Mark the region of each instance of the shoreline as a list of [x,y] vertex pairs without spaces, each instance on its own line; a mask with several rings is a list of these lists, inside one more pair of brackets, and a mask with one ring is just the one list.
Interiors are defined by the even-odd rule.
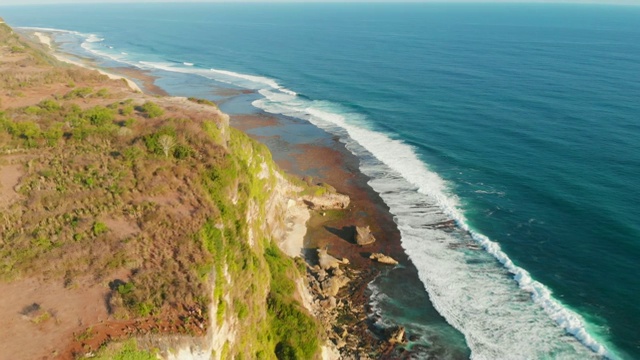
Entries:
[[[273,114],[254,108],[246,113],[230,113],[231,125],[268,146],[277,165],[287,173],[301,177],[314,177],[314,183],[327,183],[335,187],[337,191],[352,198],[352,204],[343,216],[337,218],[325,217],[324,213],[313,211],[305,215],[306,206],[295,205],[288,209],[287,224],[289,228],[287,238],[280,243],[280,248],[290,256],[302,255],[308,264],[307,290],[316,297],[309,310],[320,319],[325,318],[324,325],[333,346],[340,345],[340,340],[348,334],[351,338],[350,344],[357,343],[357,347],[343,348],[342,357],[351,357],[365,353],[384,358],[395,358],[412,354],[396,344],[390,344],[384,329],[376,324],[375,315],[372,311],[369,284],[390,267],[376,263],[368,257],[374,253],[381,253],[396,259],[417,278],[417,271],[402,248],[399,231],[387,206],[378,193],[368,185],[369,178],[360,171],[358,158],[336,137],[306,121]],[[338,308],[326,309],[327,296],[314,290],[313,284],[319,285],[317,273],[314,268],[317,257],[315,248],[328,248],[331,256],[349,259],[350,264],[347,273],[350,281],[340,291],[338,304],[341,311],[338,315]],[[82,64],[58,54],[56,58],[69,63],[98,71],[112,78],[126,79],[133,78],[142,81],[142,89],[136,90],[146,94],[172,97],[167,91],[154,84],[156,77],[142,70],[132,67],[108,68],[109,73],[89,64]],[[275,135],[267,137],[251,133],[267,127],[287,127],[286,121],[298,122],[314,128],[323,140],[315,142],[307,139],[301,143],[287,140],[297,137]],[[370,226],[373,234],[378,239],[374,244],[363,247],[358,246],[353,239],[356,226]],[[38,39],[56,55],[49,36],[39,34]],[[223,104],[245,92],[235,90],[230,92],[219,104]],[[339,335],[333,325],[339,315],[342,320]],[[270,145],[268,139],[278,138],[279,145],[275,146]],[[226,89],[222,85],[214,91],[221,93]],[[323,351],[335,355],[335,349]],[[112,74],[125,73],[127,77]],[[342,332],[346,327],[350,330]],[[409,333],[403,340],[407,340]]]
[[96,67],[91,66],[71,59],[56,50],[53,42],[50,36],[38,31],[30,32],[40,43],[48,48],[50,54],[56,58],[59,61],[88,69],[97,71],[101,74],[106,76],[110,79],[115,80],[124,80],[131,90],[142,93],[142,90],[135,82],[124,76],[111,73]]
[[[373,253],[382,253],[396,259],[405,267],[414,268],[400,244],[400,234],[387,206],[377,193],[367,183],[369,178],[358,169],[359,159],[354,155],[335,137],[325,134],[330,139],[322,144],[312,143],[295,144],[287,142],[284,137],[276,135],[265,136],[255,134],[266,127],[287,129],[286,120],[297,122],[297,120],[260,112],[256,114],[230,115],[231,125],[247,133],[253,138],[267,145],[274,156],[274,160],[285,172],[304,178],[313,177],[313,183],[327,183],[335,187],[338,193],[350,196],[351,204],[343,214],[313,210],[307,225],[304,247],[304,257],[309,265],[308,286],[316,296],[316,307],[321,309],[320,319],[330,331],[330,338],[335,346],[342,345],[341,357],[350,358],[366,354],[376,358],[391,359],[410,356],[411,351],[401,351],[400,343],[390,344],[384,333],[386,329],[376,328],[371,310],[369,284],[381,274],[390,269],[389,265],[377,264],[368,257]],[[339,259],[349,259],[349,265],[339,267],[351,281],[335,296],[338,306],[329,305],[326,300],[330,299],[317,290],[321,282],[319,278],[317,249],[327,249],[329,255]],[[377,241],[363,247],[355,243],[355,226],[369,226]]]
[[[321,348],[322,359],[333,359],[357,357],[364,358],[396,358],[390,355],[396,346],[376,337],[368,320],[370,315],[368,286],[386,265],[377,265],[367,256],[374,252],[382,252],[404,262],[409,261],[400,244],[399,232],[386,205],[375,191],[367,185],[368,178],[358,169],[358,159],[345,148],[337,139],[333,139],[330,145],[314,148],[312,144],[301,144],[306,148],[294,155],[286,150],[269,147],[275,161],[284,172],[302,178],[313,172],[317,181],[334,185],[338,193],[348,195],[352,200],[352,204],[339,219],[327,219],[322,212],[311,210],[301,201],[290,203],[286,215],[286,234],[278,246],[290,257],[302,256],[308,266],[307,278],[298,290],[303,304],[322,324],[329,339]],[[177,98],[153,83],[156,78],[138,69],[130,67],[103,69],[73,60],[56,51],[50,36],[38,31],[30,32],[59,61],[92,70],[116,80],[124,80],[132,91],[145,94]],[[336,296],[339,308],[327,309],[325,294],[319,293],[312,285],[316,255],[315,248],[328,247],[331,255],[349,260],[349,269],[345,269],[349,280]],[[282,125],[282,118],[259,110],[257,113],[230,115],[231,125],[244,132],[267,125],[277,126]],[[353,234],[339,234],[326,230],[330,227],[344,228],[369,224],[379,241],[362,249],[352,241]],[[350,321],[340,320],[341,339],[350,336],[352,341],[342,343],[335,335],[334,322],[345,315]],[[316,169],[309,166],[318,157],[325,159]],[[253,126],[246,127],[234,121],[236,117]],[[265,143],[263,137],[247,134],[258,141]],[[143,84],[142,88],[129,78],[139,79]],[[283,160],[291,155],[295,158],[294,162]],[[126,73],[126,77],[113,73]]]

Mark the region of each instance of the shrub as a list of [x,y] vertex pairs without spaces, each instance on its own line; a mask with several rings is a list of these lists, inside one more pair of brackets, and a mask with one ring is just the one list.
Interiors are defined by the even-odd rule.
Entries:
[[184,159],[193,156],[194,152],[189,146],[181,144],[179,144],[175,146],[175,147],[173,154],[176,159]]
[[132,147],[127,148],[123,151],[123,155],[126,160],[131,164],[136,160],[140,158],[143,154],[143,150],[136,146],[132,146]]
[[140,111],[144,113],[148,118],[155,118],[163,115],[164,111],[160,106],[153,102],[149,101],[147,101],[140,107]]
[[188,100],[196,103],[201,104],[212,106],[217,108],[219,106],[213,102],[209,100],[198,98],[193,97],[189,97]]
[[31,146],[35,145],[35,139],[41,136],[41,131],[39,125],[33,122],[29,121],[25,121],[21,122],[10,124],[9,132],[14,136],[24,139],[27,146]]
[[96,92],[95,96],[100,98],[104,98],[108,96],[109,94],[107,89],[105,88],[103,88]]
[[129,105],[124,105],[120,110],[120,114],[126,116],[130,115],[133,113],[134,109],[133,105],[127,104]]
[[134,118],[128,118],[128,119],[123,122],[125,123],[123,123],[125,127],[131,127],[136,124],[136,119]]
[[49,146],[55,146],[62,137],[64,133],[61,128],[61,124],[58,123],[53,126],[49,129],[43,133],[43,135]]
[[98,236],[108,231],[109,230],[105,223],[99,222],[95,222],[92,227],[92,231],[95,236]]
[[296,349],[289,343],[285,341],[280,341],[276,346],[275,353],[278,360],[297,360],[298,358],[297,354],[296,353]]
[[29,106],[24,109],[24,113],[28,115],[36,115],[40,114],[42,110],[40,107],[33,106]]
[[154,353],[138,349],[137,343],[135,339],[131,339],[122,344],[112,344],[100,350],[94,357],[95,360],[156,360],[157,356]]
[[160,139],[166,139],[167,136],[173,138],[176,136],[176,132],[174,128],[169,126],[165,126],[160,129],[155,133],[148,135],[144,137],[145,146],[146,146],[149,152],[159,155],[165,154],[165,147]]
[[87,110],[81,116],[86,119],[93,125],[98,126],[102,126],[114,120],[114,114],[112,110],[102,106],[97,106]]
[[61,106],[56,101],[49,99],[40,102],[38,105],[40,108],[48,112],[61,110]]
[[93,89],[89,87],[85,87],[81,88],[75,89],[65,94],[63,98],[69,100],[67,99],[72,99],[81,97],[82,98],[86,98],[92,94],[93,93]]
[[129,282],[118,286],[117,290],[120,295],[125,295],[129,294],[134,290],[134,286],[133,283]]

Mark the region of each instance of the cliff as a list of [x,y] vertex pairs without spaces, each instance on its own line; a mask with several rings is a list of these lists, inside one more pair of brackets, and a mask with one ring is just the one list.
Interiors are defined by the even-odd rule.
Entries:
[[124,81],[110,79],[98,72],[62,63],[48,54],[43,46],[20,39],[6,24],[0,24],[0,289],[0,303],[0,346],[8,358],[72,358],[89,354],[98,358],[195,358],[318,359],[323,334],[316,321],[301,304],[300,281],[307,265],[282,253],[279,244],[294,256],[305,232],[299,228],[308,217],[301,195],[305,183],[294,184],[276,168],[266,147],[229,126],[229,118],[212,103],[204,100],[149,96],[131,90]]

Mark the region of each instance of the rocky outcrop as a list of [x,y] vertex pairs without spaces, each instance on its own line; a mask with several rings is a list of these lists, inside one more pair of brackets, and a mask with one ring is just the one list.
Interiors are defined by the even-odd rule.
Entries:
[[389,344],[402,344],[406,343],[405,332],[405,328],[401,326],[396,326],[390,328],[386,330],[387,340]]
[[356,242],[358,245],[363,246],[371,244],[375,242],[376,241],[375,237],[371,233],[369,225],[364,227],[356,226],[356,233],[355,238]]
[[308,195],[301,197],[304,201],[311,210],[323,210],[340,209],[344,209],[348,207],[350,203],[350,199],[349,196],[337,193],[327,193],[320,196],[314,196]]
[[338,294],[339,290],[344,286],[349,283],[349,279],[344,276],[332,276],[321,283],[323,294],[329,298],[334,297]]
[[344,264],[349,264],[347,259],[340,260],[328,254],[327,249],[318,249],[318,255],[320,268],[323,270],[338,269],[339,265]]
[[393,265],[397,265],[398,261],[389,256],[385,255],[381,253],[374,253],[370,255],[370,259],[371,259],[383,264]]

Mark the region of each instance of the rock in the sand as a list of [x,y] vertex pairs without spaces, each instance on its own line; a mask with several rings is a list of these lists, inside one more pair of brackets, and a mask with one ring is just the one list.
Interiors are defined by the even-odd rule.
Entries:
[[330,296],[326,299],[321,301],[320,304],[324,309],[329,309],[327,310],[334,309],[337,305],[337,301],[335,297],[331,296]]
[[397,265],[398,261],[389,256],[385,255],[381,253],[374,253],[370,255],[370,259],[371,259],[383,264],[393,265]]
[[349,279],[343,276],[336,276],[324,281],[321,285],[322,285],[323,294],[328,297],[334,297],[338,294],[339,290],[349,282]]
[[356,229],[356,243],[361,246],[362,246],[374,243],[376,241],[375,237],[371,234],[370,228],[369,226],[363,227],[357,226]]
[[308,206],[311,210],[322,210],[341,209],[345,209],[349,206],[350,200],[349,196],[337,193],[328,193],[321,196],[306,196],[302,197],[303,200]]
[[328,254],[326,249],[318,249],[319,264],[321,268],[322,269],[327,270],[333,268],[338,268],[342,261]]
[[323,281],[326,279],[327,273],[324,269],[321,268],[317,273],[318,279],[318,281],[322,282]]

